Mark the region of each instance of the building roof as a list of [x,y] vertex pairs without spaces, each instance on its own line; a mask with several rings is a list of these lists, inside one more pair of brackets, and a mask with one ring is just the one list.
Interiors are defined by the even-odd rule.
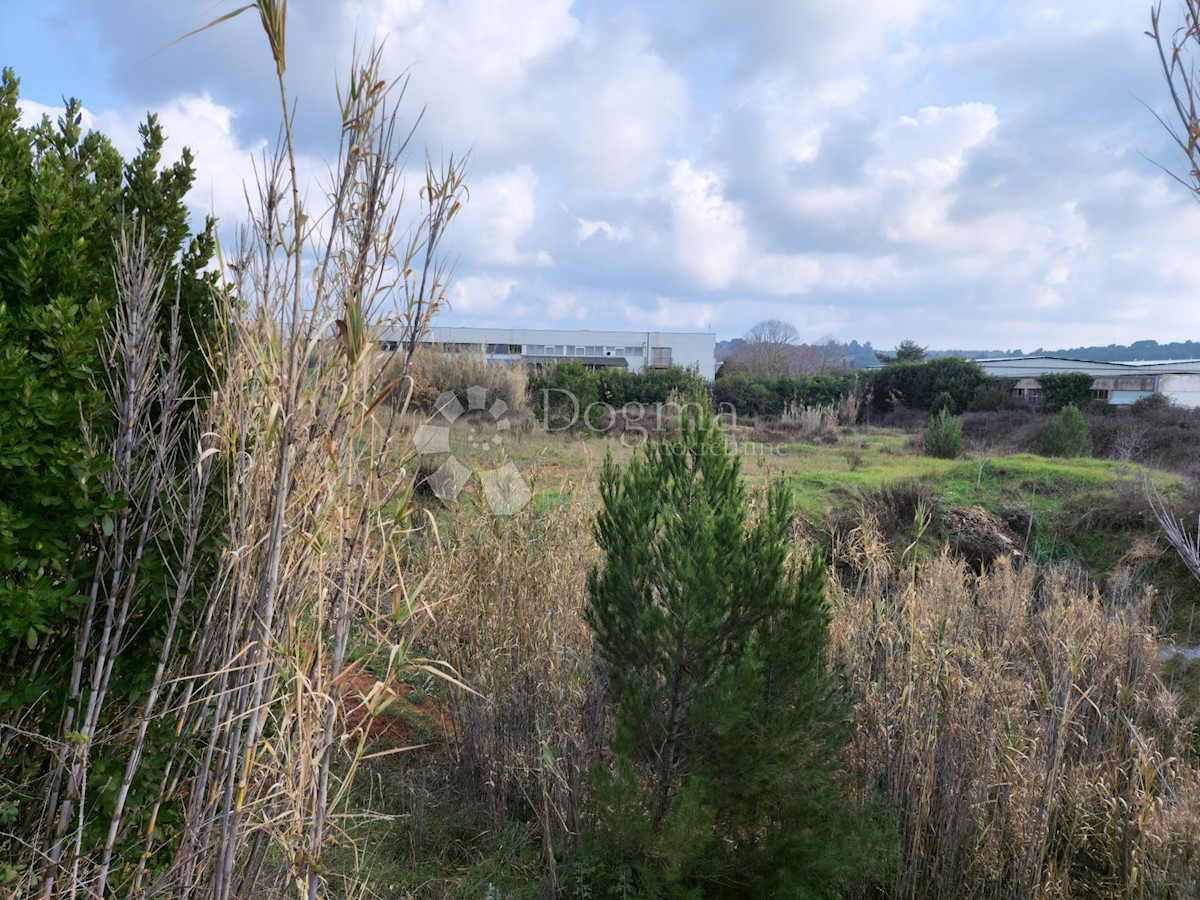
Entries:
[[1120,361],[1092,360],[1053,355],[1038,355],[1021,357],[983,358],[974,360],[985,368],[994,367],[1012,371],[1021,371],[1031,373],[1045,370],[1064,371],[1072,370],[1121,374],[1200,374],[1200,359],[1174,360]]

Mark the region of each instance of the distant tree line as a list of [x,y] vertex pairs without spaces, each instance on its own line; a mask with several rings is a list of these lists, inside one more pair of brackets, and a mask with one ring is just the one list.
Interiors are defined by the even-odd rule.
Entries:
[[[923,348],[924,358],[957,357],[969,359],[986,359],[1048,355],[1108,362],[1119,361],[1145,361],[1200,358],[1200,341],[1189,340],[1163,343],[1152,340],[1143,340],[1125,344],[1097,345],[1055,349],[1038,348],[1027,352],[1020,348],[1000,349],[937,349]],[[841,369],[866,369],[878,366],[884,357],[893,355],[876,349],[870,341],[860,343],[856,340],[844,342],[831,337],[825,337],[811,343],[795,340],[791,361],[791,374],[813,374]],[[716,354],[719,362],[732,362],[736,369],[752,343],[748,336],[716,343]]]

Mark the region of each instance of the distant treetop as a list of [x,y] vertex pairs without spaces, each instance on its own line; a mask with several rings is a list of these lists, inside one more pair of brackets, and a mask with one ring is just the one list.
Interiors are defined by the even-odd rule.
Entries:
[[897,347],[894,354],[890,354],[876,350],[875,355],[881,363],[886,364],[908,362],[920,362],[924,360],[926,355],[926,348],[909,339],[904,339]]

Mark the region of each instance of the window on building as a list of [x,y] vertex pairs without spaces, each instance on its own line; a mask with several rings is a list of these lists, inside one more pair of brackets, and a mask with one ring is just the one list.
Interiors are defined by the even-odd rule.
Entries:
[[672,365],[672,348],[668,347],[651,347],[650,365],[656,367],[660,366],[664,367]]
[[625,348],[624,352],[626,357],[634,357],[639,358],[643,356],[643,348],[640,346],[630,346]]

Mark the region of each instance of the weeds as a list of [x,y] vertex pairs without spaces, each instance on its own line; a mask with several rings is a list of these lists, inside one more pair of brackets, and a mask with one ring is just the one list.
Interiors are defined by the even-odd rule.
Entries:
[[1063,569],[1014,568],[1000,560],[990,574],[967,575],[958,561],[944,554],[906,572],[894,570],[889,553],[861,556],[862,578],[834,589],[835,633],[861,699],[853,754],[865,773],[885,783],[900,813],[904,860],[895,895],[1003,897],[1194,896],[1200,844],[1200,779],[1189,748],[1189,726],[1159,676],[1147,594],[1100,597]]

